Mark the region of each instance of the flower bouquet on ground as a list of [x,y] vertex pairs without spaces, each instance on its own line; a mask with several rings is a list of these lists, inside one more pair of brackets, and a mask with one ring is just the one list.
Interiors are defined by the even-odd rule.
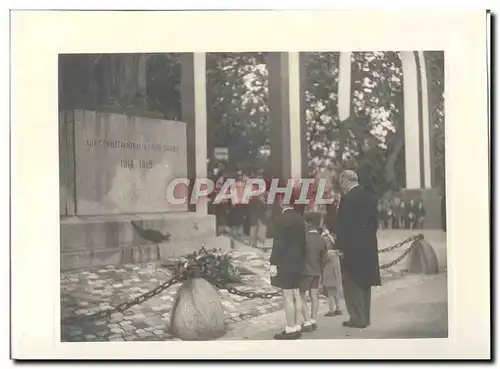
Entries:
[[224,284],[241,282],[241,272],[231,262],[231,256],[219,249],[206,249],[202,246],[200,249],[178,260],[171,268],[176,276],[183,278],[190,278],[205,277],[209,280]]

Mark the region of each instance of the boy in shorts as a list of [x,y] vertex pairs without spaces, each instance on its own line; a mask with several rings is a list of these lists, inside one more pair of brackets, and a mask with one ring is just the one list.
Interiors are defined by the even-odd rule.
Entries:
[[[306,222],[306,242],[305,261],[299,288],[302,302],[302,312],[304,320],[302,327],[302,332],[311,332],[317,329],[316,319],[319,307],[319,287],[320,277],[322,272],[327,245],[326,241],[321,235],[319,231],[321,220],[321,213],[310,213],[303,214]],[[311,307],[310,313],[306,300],[306,293],[310,293]]]

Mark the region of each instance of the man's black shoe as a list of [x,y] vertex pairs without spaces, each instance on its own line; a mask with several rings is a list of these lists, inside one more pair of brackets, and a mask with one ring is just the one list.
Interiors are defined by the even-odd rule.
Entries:
[[301,337],[301,333],[300,331],[288,333],[284,330],[283,331],[274,335],[274,339],[279,340],[291,340],[298,339]]
[[367,325],[364,325],[357,323],[349,321],[345,321],[347,322],[343,322],[343,326],[348,327],[357,328],[362,329],[367,327]]
[[312,324],[310,325],[302,325],[301,330],[301,332],[305,333],[309,333],[314,331],[313,325]]

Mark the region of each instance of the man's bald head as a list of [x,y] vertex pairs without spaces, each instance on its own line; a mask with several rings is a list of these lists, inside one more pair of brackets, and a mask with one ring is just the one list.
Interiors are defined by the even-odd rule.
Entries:
[[344,192],[348,192],[352,187],[358,185],[358,176],[356,172],[352,170],[344,170],[340,175],[339,179],[340,185],[342,189]]
[[352,182],[358,182],[358,177],[355,171],[351,170],[344,170],[340,175],[340,179],[341,181],[344,180]]

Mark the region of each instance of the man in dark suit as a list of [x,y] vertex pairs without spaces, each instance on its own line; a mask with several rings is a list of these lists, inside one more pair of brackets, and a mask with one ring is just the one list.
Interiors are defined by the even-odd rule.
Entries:
[[301,337],[302,303],[299,290],[301,279],[301,274],[304,266],[305,258],[306,237],[305,222],[302,216],[294,209],[293,205],[285,204],[281,199],[280,204],[282,211],[277,217],[274,222],[274,229],[273,246],[270,259],[272,282],[273,285],[282,289],[285,302],[285,306],[286,325],[284,330],[273,337],[276,339],[297,339]]
[[339,180],[343,195],[339,205],[336,222],[337,244],[342,254],[341,262],[343,290],[346,306],[350,317],[349,321],[343,323],[344,326],[360,328],[366,328],[370,323],[371,287],[381,284],[378,255],[377,232],[378,223],[376,199],[369,193],[358,185],[358,176],[353,170],[347,170],[341,173]]
[[336,235],[337,231],[336,232],[337,220],[337,213],[340,199],[336,196],[334,197],[333,203],[326,206],[326,212],[323,224],[326,229],[328,230],[331,235]]

